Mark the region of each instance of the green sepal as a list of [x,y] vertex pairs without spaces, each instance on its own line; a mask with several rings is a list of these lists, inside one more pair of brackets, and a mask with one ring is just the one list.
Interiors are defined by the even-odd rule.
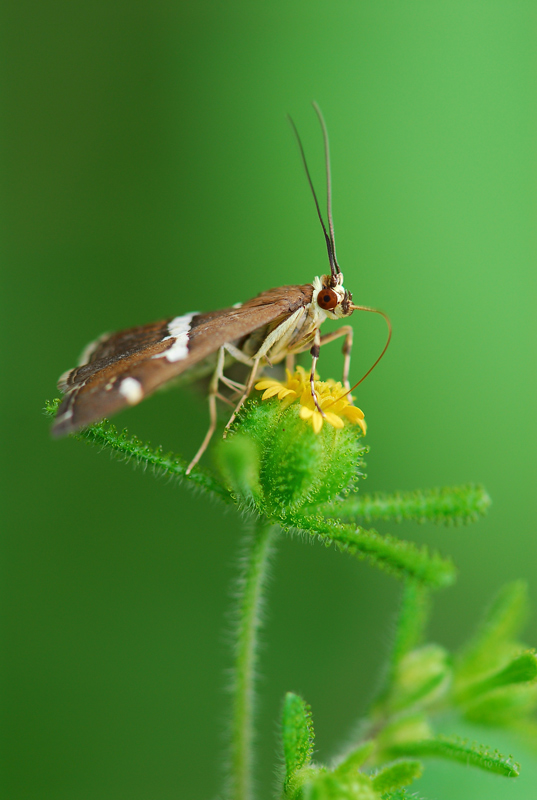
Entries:
[[410,759],[402,759],[387,765],[371,777],[373,788],[381,794],[384,794],[409,785],[423,774],[423,765],[421,761]]
[[310,764],[314,741],[314,734],[311,710],[308,704],[299,696],[290,692],[285,695],[282,716],[282,737],[286,774],[285,778],[286,784],[296,771]]
[[216,449],[216,461],[225,483],[230,489],[235,498],[242,502],[252,502],[257,505],[261,497],[261,490],[259,482],[260,461],[258,444],[250,437],[239,433],[230,438],[219,442]]

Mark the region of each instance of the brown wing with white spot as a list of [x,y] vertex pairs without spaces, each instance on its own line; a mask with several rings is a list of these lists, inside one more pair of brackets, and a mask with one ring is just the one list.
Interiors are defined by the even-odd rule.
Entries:
[[185,315],[184,347],[178,351],[178,336],[169,335],[175,321],[171,319],[103,336],[84,351],[86,362],[61,376],[58,386],[65,393],[52,429],[53,436],[63,436],[111,415],[129,405],[135,404],[191,367],[214,353],[225,343],[238,342],[260,328],[268,326],[274,327],[296,310],[311,301],[312,285],[283,287],[264,292],[241,306],[203,314]]

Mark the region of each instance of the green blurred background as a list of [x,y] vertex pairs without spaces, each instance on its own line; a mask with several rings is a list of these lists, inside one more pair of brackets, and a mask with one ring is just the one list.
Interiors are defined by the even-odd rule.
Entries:
[[[528,578],[537,605],[535,363],[536,7],[534,2],[288,0],[284,2],[35,2],[7,0],[2,9],[3,123],[3,309],[4,337],[3,610],[7,655],[4,672],[5,797],[16,800],[207,799],[218,795],[229,653],[226,616],[241,531],[239,515],[203,501],[187,488],[134,470],[76,441],[51,441],[41,407],[86,343],[102,332],[193,310],[219,308],[283,283],[305,283],[326,270],[325,248],[286,113],[291,112],[303,137],[318,191],[323,191],[321,134],[310,101],[315,98],[323,109],[331,136],[338,256],[354,300],[389,312],[395,331],[390,352],[357,394],[369,425],[368,490],[393,490],[481,481],[495,501],[487,520],[468,528],[378,526],[452,554],[461,572],[457,585],[437,597],[430,633],[446,646],[459,646],[478,620],[482,607],[504,581]],[[301,692],[313,706],[319,759],[328,759],[371,699],[389,643],[399,594],[397,581],[330,550],[283,538],[274,567],[260,669],[258,772],[263,798],[271,796],[279,704],[286,689]],[[189,391],[169,391],[117,418],[141,437],[191,457],[207,427],[205,401]],[[529,798],[537,776],[530,756],[518,742],[488,731],[479,737],[522,758],[526,768],[518,782],[432,763],[420,790],[433,798]],[[382,319],[355,314],[355,346],[352,377],[360,377],[383,345]],[[322,353],[321,376],[340,376],[340,344]],[[536,614],[526,639],[537,645]]]

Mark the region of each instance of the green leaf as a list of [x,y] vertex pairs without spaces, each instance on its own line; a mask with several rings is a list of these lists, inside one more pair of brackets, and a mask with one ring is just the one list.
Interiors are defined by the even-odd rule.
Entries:
[[492,751],[488,747],[474,743],[469,743],[457,737],[447,737],[439,736],[434,738],[391,746],[390,750],[393,755],[424,757],[437,757],[460,762],[466,765],[474,766],[490,772],[508,777],[518,777],[521,766],[509,756],[504,756],[496,750]]
[[[110,451],[114,456],[131,461],[136,465],[151,466],[157,474],[172,475],[188,481],[228,502],[232,500],[228,490],[210,473],[197,467],[188,475],[186,474],[187,462],[178,456],[171,453],[165,454],[161,447],[153,448],[148,444],[142,443],[137,437],[129,435],[125,428],[120,434],[117,428],[106,419],[98,423],[73,434],[72,438],[90,443]],[[61,401],[57,399],[53,401],[46,401],[45,412],[47,416],[54,417]]]
[[344,519],[353,519],[362,518],[367,522],[377,519],[398,521],[409,520],[424,522],[430,521],[447,524],[457,524],[473,522],[486,513],[491,501],[485,489],[479,485],[466,485],[455,487],[448,487],[390,494],[384,493],[377,493],[373,495],[361,495],[353,494],[338,506],[337,513]]
[[458,692],[457,697],[458,702],[463,703],[470,701],[488,692],[504,687],[534,681],[537,677],[537,657],[534,650],[528,650],[513,659],[503,668],[488,676],[484,679],[467,685],[464,689]]
[[534,680],[537,676],[537,657],[534,650],[528,650],[516,658],[502,670],[484,681],[482,685],[487,687],[494,688],[511,684],[528,682]]
[[373,788],[377,791],[382,794],[410,785],[415,780],[422,776],[423,770],[423,765],[420,761],[408,759],[401,759],[386,766],[371,777]]
[[368,559],[373,564],[401,579],[413,579],[434,588],[451,584],[455,577],[455,570],[451,561],[429,551],[424,547],[418,547],[412,543],[386,535],[382,536],[375,531],[342,524],[337,520],[324,518],[320,515],[312,516],[299,511],[289,515],[278,521],[281,526],[288,529],[292,526],[318,536],[327,544],[335,543],[340,549],[360,558]]
[[298,770],[310,764],[314,741],[314,732],[310,706],[299,696],[289,692],[285,697],[282,716],[282,735],[287,781]]
[[513,641],[521,629],[527,617],[528,607],[527,587],[524,581],[517,581],[504,586],[491,606],[474,637],[459,656],[457,666],[457,681],[461,683],[477,678],[481,674],[500,666],[505,659],[506,655],[511,656],[513,648]]
[[[464,710],[464,716],[468,719],[483,724],[501,726],[519,726],[520,722],[531,715],[537,706],[537,685],[533,682],[531,685],[523,684],[515,684],[486,694],[469,703]],[[534,732],[530,738],[537,739]]]

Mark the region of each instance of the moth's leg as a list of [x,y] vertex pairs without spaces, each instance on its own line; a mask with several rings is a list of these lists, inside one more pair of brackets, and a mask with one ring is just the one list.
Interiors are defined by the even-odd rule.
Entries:
[[228,343],[223,345],[224,349],[236,360],[252,368],[254,362],[252,358],[248,356],[239,349],[232,344]]
[[244,392],[239,401],[229,421],[226,426],[224,433],[224,439],[230,427],[251,391],[254,383],[261,360],[271,365],[270,360],[267,355],[275,344],[283,339],[287,334],[294,329],[298,321],[305,315],[305,308],[299,308],[268,335],[255,355],[250,359],[243,353],[236,348],[230,349],[230,345],[225,345],[231,355],[240,354],[239,360],[252,366]]
[[293,353],[288,353],[285,360],[285,367],[287,371],[292,374],[294,372],[295,358],[295,354]]
[[229,378],[222,374],[221,378],[221,382],[231,389],[236,392],[243,392],[245,388],[245,384],[240,383]]
[[316,366],[320,354],[321,338],[318,328],[315,332],[314,343],[310,351],[312,358],[312,364],[310,374],[310,385],[312,398],[317,409],[324,418],[325,414],[321,408],[317,398],[314,385]]
[[260,359],[253,359],[253,364],[244,392],[239,401],[232,415],[225,428],[223,438],[227,438],[227,433],[237,415],[250,393],[254,383],[260,362]]
[[216,428],[217,424],[217,414],[216,399],[221,396],[218,391],[218,385],[223,376],[223,370],[225,359],[225,350],[223,346],[218,350],[217,364],[210,382],[208,399],[210,415],[210,426],[202,443],[196,454],[188,466],[186,472],[187,476],[198,462],[208,446]]
[[[231,344],[226,344],[222,347],[237,361],[251,367],[253,366],[253,360],[247,356],[238,348]],[[244,392],[246,388],[246,385],[232,380],[226,377],[222,372],[220,379],[222,383],[223,383],[231,389],[238,392]]]
[[349,376],[350,366],[350,360],[353,341],[353,328],[349,325],[345,325],[337,330],[324,335],[321,337],[320,342],[321,346],[330,342],[338,338],[345,337],[345,339],[342,350],[344,356],[343,375],[342,383],[346,390],[350,390]]
[[220,393],[218,392],[215,396],[215,397],[233,408],[234,404],[231,400]]

